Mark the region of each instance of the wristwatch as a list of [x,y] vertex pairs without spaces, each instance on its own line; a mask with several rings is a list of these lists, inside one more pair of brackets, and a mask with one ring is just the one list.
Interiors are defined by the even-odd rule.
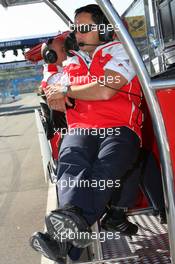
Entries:
[[64,84],[66,85],[62,85],[61,88],[61,92],[65,97],[67,94],[67,93],[71,86],[70,84]]

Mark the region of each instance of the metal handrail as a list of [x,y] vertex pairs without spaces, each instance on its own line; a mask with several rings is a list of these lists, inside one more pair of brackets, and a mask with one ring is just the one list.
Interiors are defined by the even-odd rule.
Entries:
[[161,90],[175,88],[175,79],[169,80],[162,79],[162,80],[160,79],[158,80],[152,80],[151,82],[151,86],[150,88],[154,90],[159,90],[159,89]]
[[[139,79],[149,108],[153,123],[153,126],[157,140],[159,149],[160,157],[162,168],[162,177],[166,209],[168,224],[169,241],[170,245],[170,251],[172,263],[175,263],[175,220],[175,205],[174,188],[173,175],[172,164],[170,156],[169,146],[166,132],[159,104],[158,103],[155,92],[151,88],[152,83],[148,73],[137,49],[131,37],[124,26],[120,17],[110,1],[108,0],[95,0],[99,5],[106,16],[112,25],[113,25],[119,39],[119,40],[123,42],[125,48],[128,53],[137,73]],[[116,30],[118,27],[119,31]]]

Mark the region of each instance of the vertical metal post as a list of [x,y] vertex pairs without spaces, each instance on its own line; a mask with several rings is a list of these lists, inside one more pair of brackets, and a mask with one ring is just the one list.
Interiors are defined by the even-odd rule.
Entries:
[[[94,254],[94,260],[92,261],[98,261],[103,260],[103,256],[102,247],[99,237],[95,240],[94,241],[92,247],[91,245],[92,249],[92,250]],[[92,231],[96,233],[96,234],[100,234],[99,233],[98,223],[96,222],[92,227]]]
[[164,46],[163,37],[160,25],[160,21],[158,7],[158,0],[152,0],[153,13],[155,18],[155,23],[157,32],[156,32],[158,36],[159,44],[159,48],[158,46],[159,52],[160,53],[158,59],[159,59],[160,67],[160,71],[162,71],[166,70],[166,66],[165,61],[163,54]]

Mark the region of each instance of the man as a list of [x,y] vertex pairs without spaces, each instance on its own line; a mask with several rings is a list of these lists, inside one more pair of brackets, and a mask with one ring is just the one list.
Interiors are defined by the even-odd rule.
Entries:
[[[66,110],[67,121],[69,129],[63,140],[60,151],[60,155],[58,173],[59,180],[58,185],[60,208],[50,213],[46,218],[46,224],[48,232],[48,241],[43,239],[42,234],[39,240],[42,247],[42,254],[49,255],[51,259],[64,258],[72,246],[82,248],[88,246],[91,242],[91,226],[103,214],[115,188],[119,187],[119,181],[133,166],[137,159],[140,146],[140,139],[141,133],[140,128],[142,121],[142,114],[139,107],[141,102],[141,95],[140,86],[130,61],[122,45],[117,41],[113,41],[114,31],[107,29],[108,22],[100,9],[97,5],[88,5],[75,11],[75,26],[74,28],[76,40],[80,48],[80,52],[72,51],[73,57],[67,61],[64,70],[65,76],[68,76],[70,83],[66,83],[51,85],[46,88],[46,94],[50,107],[57,100],[66,100],[67,96],[71,98],[75,99],[75,107],[71,109]],[[65,111],[65,108],[60,105],[58,110]],[[101,189],[101,183],[105,183],[105,188]],[[83,188],[80,184],[84,183]]]
[[[43,75],[43,79],[41,82],[40,88],[42,89],[42,99],[46,99],[44,91],[48,84],[52,84],[60,80],[63,72],[62,62],[67,59],[67,52],[65,48],[65,43],[70,37],[70,31],[66,31],[61,33],[55,37],[48,40],[47,42],[40,45],[40,50],[38,46],[37,56],[39,57],[38,53],[40,53],[41,58],[44,60]],[[54,133],[61,128],[67,126],[66,121],[65,115],[63,112],[57,111],[57,104],[62,105],[66,109],[70,104],[68,99],[66,100],[61,100],[55,101],[51,108],[48,107],[47,102],[42,102],[41,107],[45,117],[45,132],[48,140],[50,140],[50,144],[52,149],[52,155],[55,165],[57,164],[58,156],[58,151],[59,145],[61,141],[59,133]],[[34,47],[34,52],[36,49]]]
[[[43,59],[45,63],[43,69],[43,79],[41,82],[41,87],[43,94],[48,84],[54,84],[55,82],[59,82],[63,73],[63,69],[62,64],[65,59],[67,59],[67,56],[73,56],[69,53],[69,49],[78,50],[78,46],[76,44],[75,37],[73,33],[67,31],[60,34],[54,38],[43,44],[39,46],[35,47],[29,51],[26,55],[27,59],[33,62]],[[48,233],[35,232],[32,236],[30,240],[30,246],[37,251],[41,252],[45,257],[62,263],[62,257],[60,260],[60,253],[58,249],[57,243],[51,239]],[[59,127],[65,127],[67,126],[64,112],[66,108],[73,106],[73,100],[68,98],[64,98],[59,100],[52,100],[52,108],[49,110],[52,111],[52,116],[58,120],[55,120]],[[44,242],[44,247],[48,246],[47,252],[51,247],[51,249],[48,256],[42,249]],[[77,259],[77,252],[79,256],[79,253],[76,249],[71,252],[71,257],[74,258],[75,254]],[[62,245],[61,255],[63,255],[64,249],[67,253],[67,245],[65,249]],[[55,153],[54,157],[56,157],[58,154],[52,149]],[[60,107],[63,113],[59,112]],[[57,150],[58,153],[58,147]]]
[[[47,41],[47,43],[43,43],[41,47],[41,55],[45,63],[44,66],[43,75],[44,77],[41,83],[41,86],[44,91],[48,84],[52,84],[56,82],[59,82],[63,73],[63,69],[62,65],[63,61],[67,59],[67,55],[68,49],[69,47],[65,48],[65,42],[66,42],[70,39],[71,39],[69,31],[65,31],[54,38]],[[65,112],[66,108],[65,102],[66,103],[71,106],[68,99],[66,97],[66,100],[62,99],[54,101],[53,99],[52,104],[52,109],[57,110],[60,108],[56,106],[60,106],[63,111],[63,108]],[[73,44],[68,44],[71,45],[71,48],[73,48]]]

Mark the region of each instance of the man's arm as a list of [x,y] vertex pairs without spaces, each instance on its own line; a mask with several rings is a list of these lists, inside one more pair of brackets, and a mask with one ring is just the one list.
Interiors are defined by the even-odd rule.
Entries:
[[[119,89],[125,85],[126,83],[127,85],[127,79],[124,78],[121,74],[111,70],[106,69],[105,72],[105,80],[101,82],[93,82],[89,84],[75,86],[71,86],[69,90],[67,95],[72,98],[76,99],[87,100],[109,100],[117,91]],[[112,89],[108,88],[111,87]]]
[[[119,89],[125,85],[129,81],[122,75],[112,70],[106,69],[104,78],[101,83],[101,81],[95,81],[91,83],[83,85],[72,85],[68,91],[67,96],[75,99],[86,100],[109,100],[117,91]],[[51,85],[47,87],[46,95],[48,100],[48,101],[54,99],[60,99],[64,97],[62,93],[60,84],[54,84],[56,85]],[[111,87],[112,89],[108,88]]]

